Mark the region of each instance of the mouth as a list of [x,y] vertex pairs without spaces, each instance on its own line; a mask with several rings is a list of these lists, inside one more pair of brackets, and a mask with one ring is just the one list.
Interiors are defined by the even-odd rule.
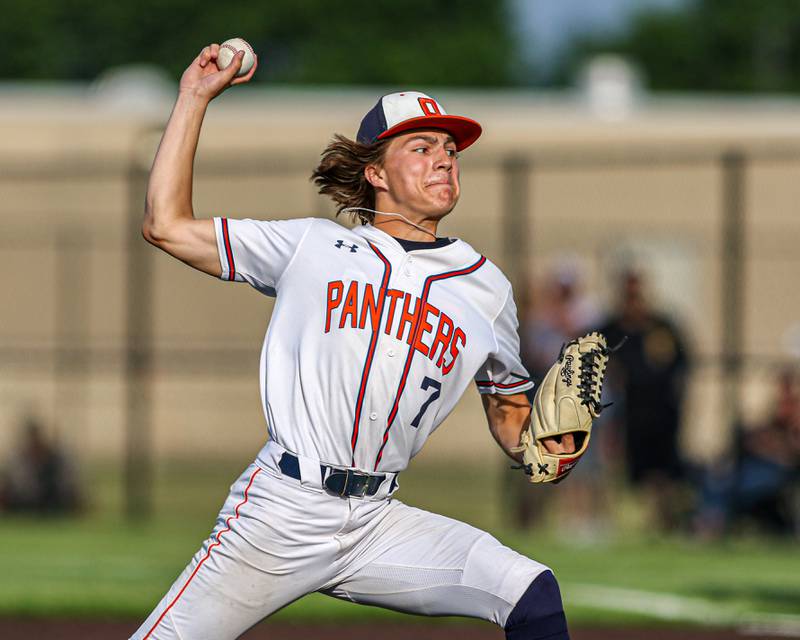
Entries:
[[427,179],[425,183],[425,187],[444,186],[452,186],[452,177],[448,173],[444,172],[437,172],[430,175]]

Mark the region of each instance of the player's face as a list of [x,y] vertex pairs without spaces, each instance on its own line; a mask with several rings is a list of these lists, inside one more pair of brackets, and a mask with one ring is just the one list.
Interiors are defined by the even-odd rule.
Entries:
[[384,189],[378,188],[376,192],[376,203],[380,202],[379,210],[396,211],[424,218],[442,218],[456,206],[460,193],[458,160],[455,143],[449,133],[437,130],[420,130],[399,135],[393,138],[386,151],[380,173]]

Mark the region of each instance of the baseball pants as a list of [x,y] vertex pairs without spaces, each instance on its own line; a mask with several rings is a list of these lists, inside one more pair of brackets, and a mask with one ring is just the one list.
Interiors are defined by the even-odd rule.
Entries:
[[380,493],[372,498],[340,498],[323,491],[318,480],[307,483],[282,475],[277,463],[284,449],[271,441],[231,488],[212,533],[149,617],[131,638],[138,640],[233,640],[272,613],[307,594],[317,592],[358,603],[422,615],[454,615],[481,618],[503,626],[520,597],[535,578],[548,568],[507,548],[490,535],[467,524],[403,504]]

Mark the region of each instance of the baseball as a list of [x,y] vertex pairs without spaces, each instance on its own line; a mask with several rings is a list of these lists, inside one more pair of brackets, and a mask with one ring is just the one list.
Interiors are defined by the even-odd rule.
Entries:
[[227,67],[232,61],[237,52],[241,50],[245,52],[241,68],[235,77],[241,77],[247,74],[251,69],[255,62],[255,55],[252,48],[248,42],[241,38],[233,38],[227,40],[221,44],[217,59],[217,67],[221,70]]

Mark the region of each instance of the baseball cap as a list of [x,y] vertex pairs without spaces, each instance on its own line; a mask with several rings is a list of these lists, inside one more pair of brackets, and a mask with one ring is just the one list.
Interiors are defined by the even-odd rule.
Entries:
[[409,130],[424,128],[441,129],[451,134],[459,151],[468,147],[476,141],[481,134],[482,129],[479,123],[469,118],[447,114],[441,104],[426,94],[414,91],[406,91],[383,95],[376,104],[363,118],[357,136],[357,141],[363,144],[372,144],[378,141]]

